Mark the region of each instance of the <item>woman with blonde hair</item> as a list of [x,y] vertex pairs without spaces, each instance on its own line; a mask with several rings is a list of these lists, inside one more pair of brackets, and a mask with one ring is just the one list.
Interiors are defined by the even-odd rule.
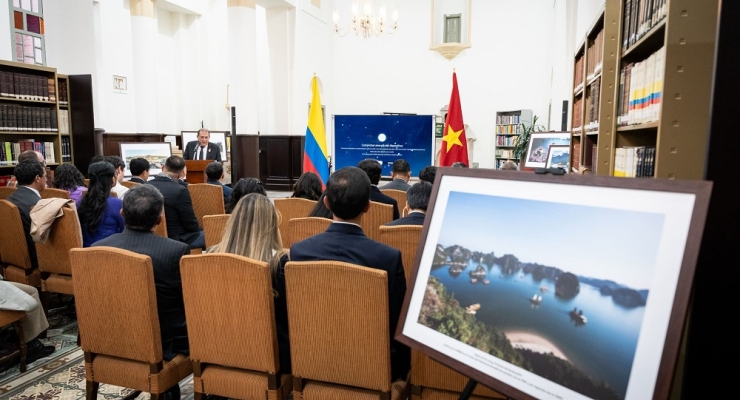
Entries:
[[289,259],[284,249],[278,228],[280,221],[280,217],[277,211],[267,197],[258,193],[250,193],[240,199],[234,208],[225,228],[221,242],[208,249],[206,253],[229,253],[268,263],[271,271],[274,296],[274,304],[279,353],[280,373],[290,373],[291,367],[288,333],[287,303],[286,301],[284,268]]

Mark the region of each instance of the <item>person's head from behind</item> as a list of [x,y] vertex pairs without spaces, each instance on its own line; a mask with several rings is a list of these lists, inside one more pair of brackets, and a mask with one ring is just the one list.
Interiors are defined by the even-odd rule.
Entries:
[[133,158],[129,163],[129,167],[132,176],[138,177],[145,181],[147,181],[149,177],[150,163],[146,159],[142,158]]
[[410,178],[411,174],[410,165],[406,160],[402,159],[398,159],[393,162],[391,177],[393,179],[404,179],[404,181],[408,182]]
[[241,178],[233,187],[233,188],[229,203],[226,208],[226,213],[231,213],[242,197],[252,193],[256,193],[266,197],[267,194],[260,180],[253,178]]
[[353,167],[346,167],[332,173],[327,184],[326,195],[324,200],[325,204],[333,214],[337,218],[344,220],[352,220],[359,217],[369,209],[371,186],[369,177],[362,169]]
[[20,163],[27,161],[36,161],[40,163],[44,166],[46,166],[45,159],[42,153],[32,150],[27,150],[23,152],[18,156],[17,162]]
[[382,171],[382,167],[380,163],[376,160],[372,159],[365,159],[358,163],[357,167],[366,173],[366,174],[370,180],[371,184],[376,185],[379,183],[381,177]]
[[210,138],[210,133],[208,129],[202,128],[198,130],[197,135],[197,139],[201,147],[204,147],[208,145]]
[[501,169],[502,170],[512,170],[516,171],[518,169],[516,163],[510,160],[508,160],[502,164]]
[[407,208],[411,211],[422,211],[426,213],[432,191],[432,184],[425,181],[419,181],[410,187],[407,192]]
[[77,187],[84,186],[84,175],[72,164],[62,164],[55,169],[53,184],[55,188],[71,191],[75,190]]
[[326,190],[321,195],[317,201],[315,206],[308,215],[308,217],[318,217],[322,218],[333,219],[333,215],[331,211],[327,207],[323,199],[326,197]]
[[103,213],[107,205],[107,200],[113,187],[117,181],[116,174],[116,170],[113,165],[105,161],[90,164],[88,171],[88,175],[90,180],[87,193],[82,198],[78,211],[79,218],[82,225],[86,225],[89,233],[94,234],[97,230]]
[[186,173],[185,171],[186,167],[185,161],[182,157],[178,156],[170,156],[166,161],[162,171],[171,177],[171,178],[176,180],[184,177]]
[[299,178],[294,185],[293,192],[291,197],[295,197],[304,198],[316,201],[321,197],[322,191],[322,184],[320,178],[314,172],[304,172]]
[[145,232],[151,231],[160,223],[162,223],[161,217],[164,204],[164,200],[162,194],[154,186],[148,185],[137,185],[128,191],[123,200],[123,206],[121,212],[126,228],[131,230]]
[[209,181],[219,181],[224,177],[223,170],[223,166],[218,162],[210,162],[206,167],[205,172],[207,177]]
[[46,187],[46,171],[42,163],[38,162],[35,158],[21,162],[15,166],[14,172],[18,185],[25,186],[35,189],[40,192]]
[[121,158],[117,156],[107,156],[103,159],[109,163],[115,168],[117,181],[119,182],[123,181],[124,176],[125,164]]
[[433,184],[436,176],[436,172],[437,168],[436,166],[428,166],[424,168],[419,172],[419,179],[430,183]]
[[468,167],[465,163],[461,162],[456,162],[451,165],[452,168],[468,168]]

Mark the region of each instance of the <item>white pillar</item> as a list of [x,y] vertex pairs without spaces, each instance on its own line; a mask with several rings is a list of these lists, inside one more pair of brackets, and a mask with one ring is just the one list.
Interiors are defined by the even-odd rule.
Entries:
[[156,73],[157,57],[156,45],[157,37],[157,22],[154,16],[154,0],[130,0],[131,22],[132,50],[134,77],[133,81],[136,118],[136,132],[158,132],[157,87]]
[[256,19],[255,0],[227,0],[227,16],[229,48],[229,102],[231,106],[236,107],[237,134],[257,134],[258,126],[258,114],[257,57],[256,30]]

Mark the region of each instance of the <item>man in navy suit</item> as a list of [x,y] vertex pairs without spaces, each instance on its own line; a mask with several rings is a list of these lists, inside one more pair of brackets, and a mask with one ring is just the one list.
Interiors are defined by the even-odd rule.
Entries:
[[45,169],[42,163],[34,160],[28,160],[19,163],[14,170],[14,175],[17,179],[18,187],[6,200],[17,206],[20,214],[32,266],[36,268],[38,267],[35,243],[30,235],[31,223],[30,211],[41,199],[40,194],[46,187],[47,178]]
[[432,184],[425,181],[419,181],[410,188],[407,192],[407,200],[406,209],[408,213],[407,216],[394,221],[389,222],[384,226],[411,225],[423,225],[428,205],[432,190]]
[[371,159],[366,159],[359,162],[357,167],[364,171],[367,175],[371,183],[371,187],[370,200],[381,203],[393,205],[393,219],[395,220],[400,217],[399,212],[398,205],[396,200],[382,193],[378,187],[382,171],[381,165],[377,160]]
[[410,351],[407,347],[393,340],[406,289],[406,284],[400,251],[367,238],[359,224],[363,213],[367,212],[370,206],[371,183],[366,173],[356,167],[346,167],[332,173],[326,187],[324,203],[333,213],[333,222],[325,232],[296,243],[291,247],[290,256],[292,261],[321,261],[326,260],[346,262],[387,272],[389,304],[389,324],[391,339],[391,366],[393,379],[406,379],[410,362]]
[[209,142],[210,138],[210,133],[208,129],[202,128],[197,132],[197,141],[188,142],[183,153],[183,158],[186,160],[212,160],[222,162],[220,149],[217,144]]
[[224,200],[225,205],[229,203],[233,189],[231,187],[224,185],[221,181],[224,177],[223,168],[222,164],[217,162],[213,162],[208,164],[205,170],[205,173],[207,177],[207,183],[220,186],[222,189]]
[[131,173],[132,177],[130,179],[131,182],[139,183],[142,184],[147,182],[149,177],[150,163],[146,159],[142,158],[133,158],[129,163],[129,169]]

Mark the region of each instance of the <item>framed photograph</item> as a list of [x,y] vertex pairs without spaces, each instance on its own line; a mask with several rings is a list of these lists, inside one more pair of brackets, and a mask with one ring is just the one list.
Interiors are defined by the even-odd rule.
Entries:
[[[223,162],[227,161],[227,151],[231,149],[228,145],[231,143],[227,141],[227,137],[230,132],[222,131],[210,131],[210,138],[209,142],[214,143],[218,145],[221,153],[221,159]],[[192,141],[197,141],[197,131],[181,131],[182,142],[181,140],[183,151],[187,144]]]
[[119,145],[121,157],[127,166],[124,172],[124,177],[130,177],[131,173],[129,167],[130,161],[135,158],[143,158],[150,162],[150,177],[160,173],[165,162],[172,155],[170,142],[155,142],[143,143],[139,142],[131,143],[120,142]]
[[[668,399],[712,185],[711,182],[625,179],[597,176],[516,174],[507,171],[442,168],[438,172],[396,335],[396,339],[463,374],[507,396],[518,399]],[[576,232],[580,233],[577,247],[563,239]]]
[[555,145],[551,144],[548,150],[548,154],[546,164],[546,168],[563,168],[567,172],[569,172],[570,149],[570,145]]
[[523,167],[528,168],[542,168],[546,167],[548,152],[550,145],[570,145],[570,132],[531,132]]

